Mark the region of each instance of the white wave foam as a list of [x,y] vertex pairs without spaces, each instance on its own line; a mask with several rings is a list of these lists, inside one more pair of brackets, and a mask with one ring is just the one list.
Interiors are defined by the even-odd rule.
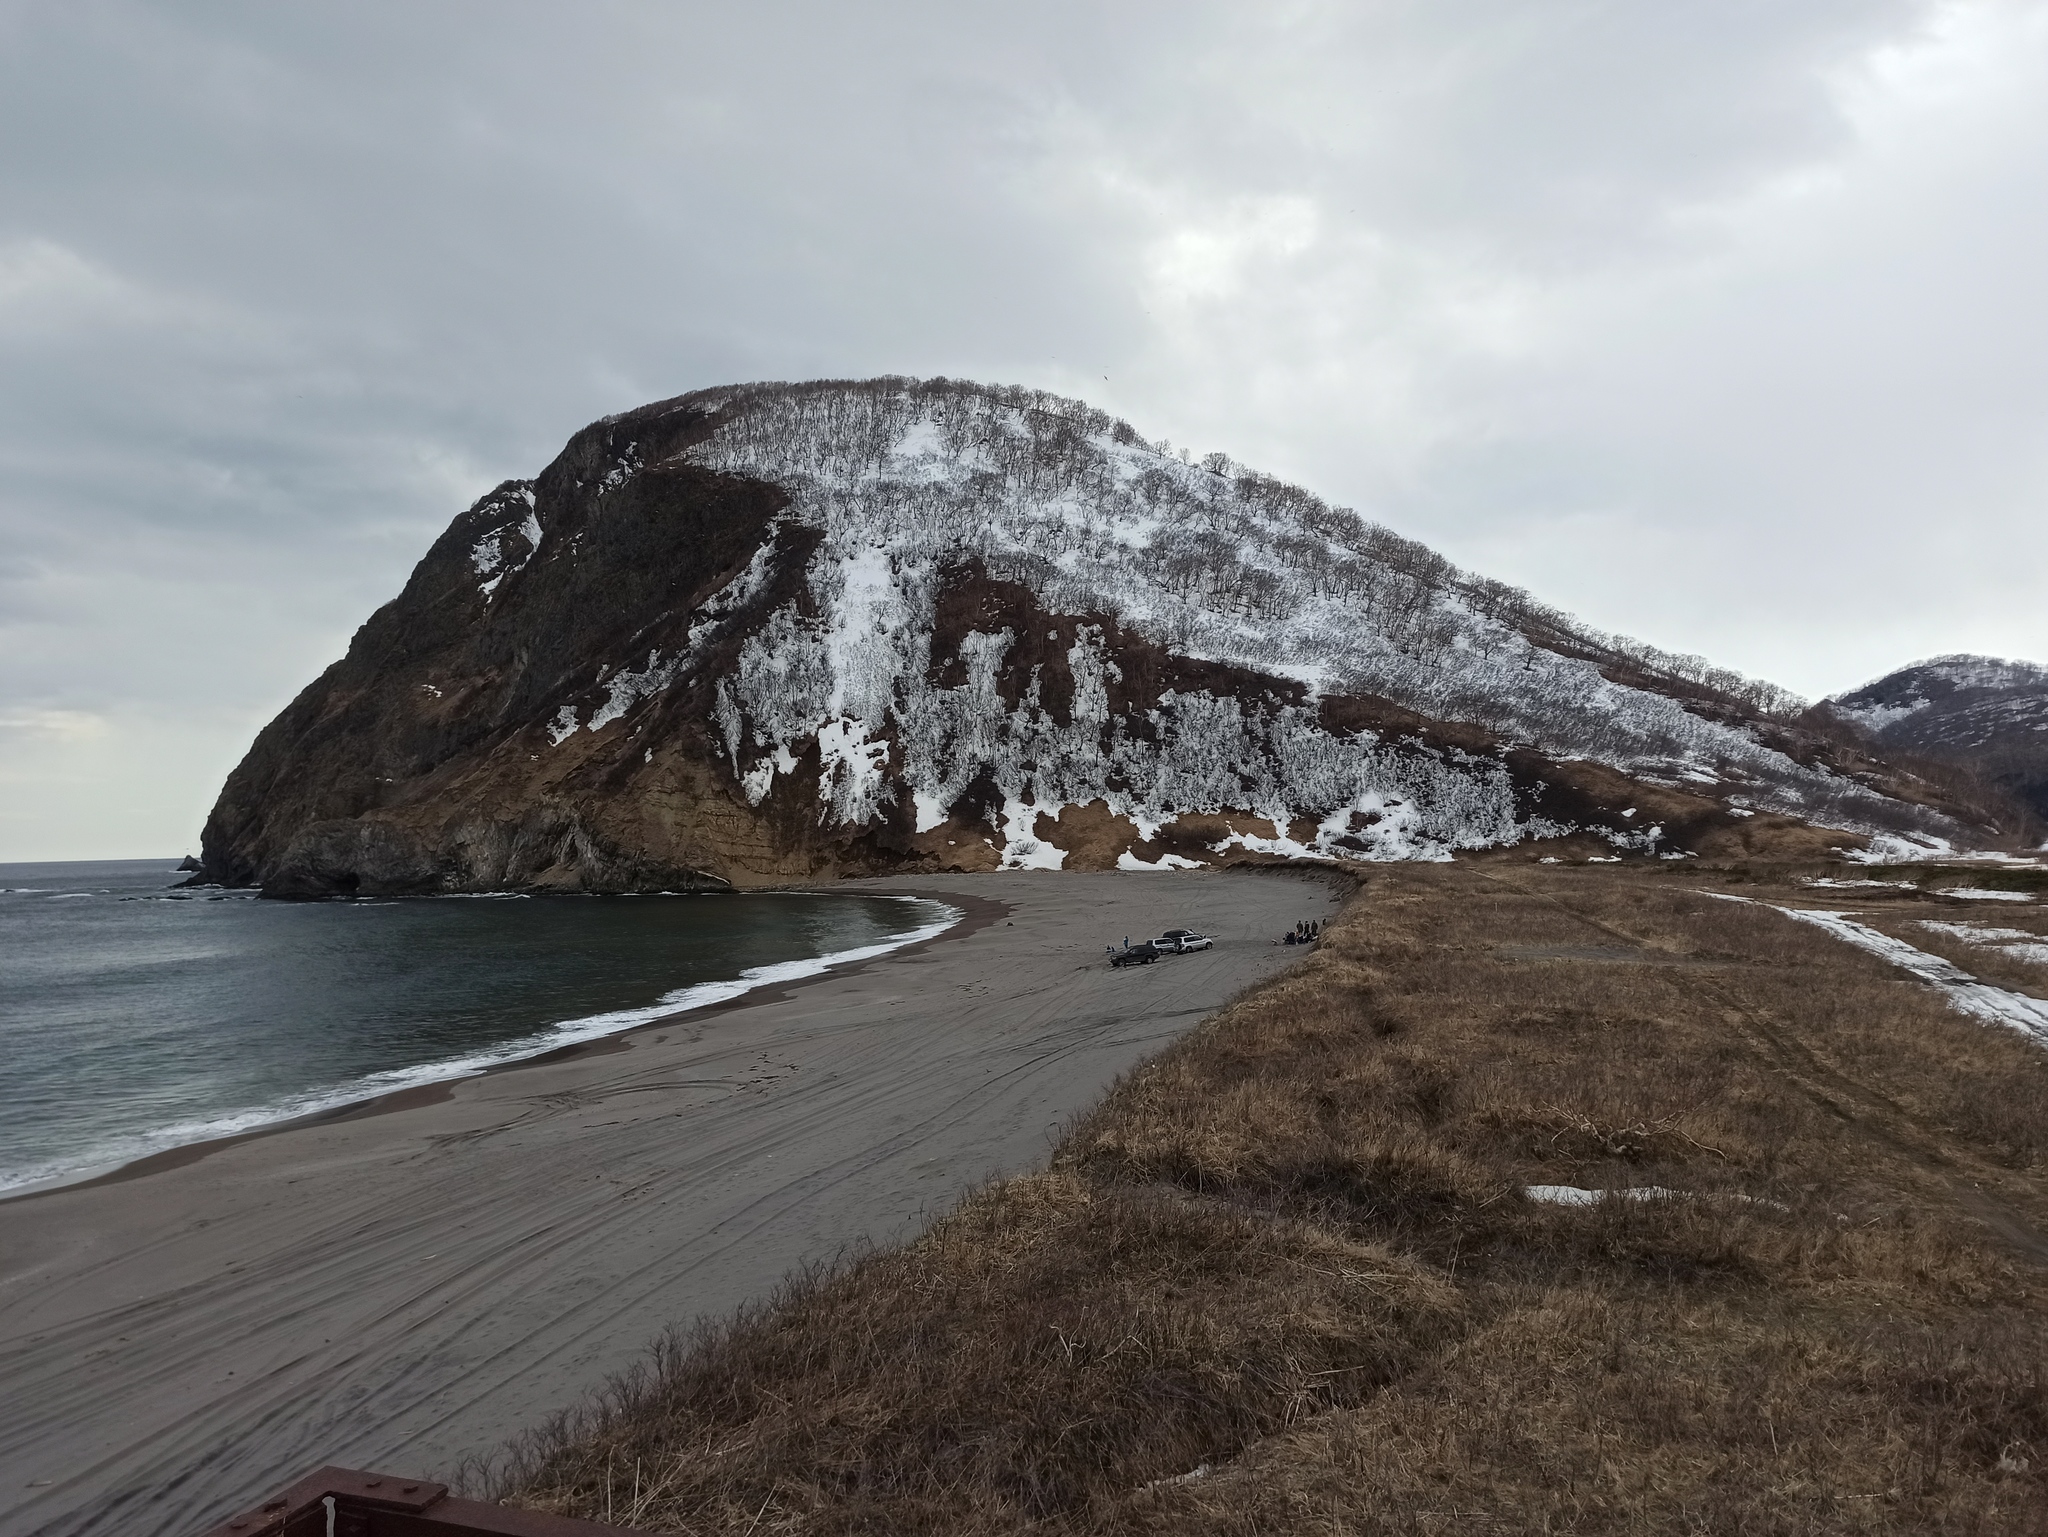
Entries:
[[269,1104],[176,1123],[125,1136],[69,1158],[0,1172],[0,1199],[90,1179],[156,1153],[230,1137],[308,1116],[361,1104],[404,1089],[465,1078],[566,1047],[620,1033],[668,1017],[735,999],[763,986],[799,980],[839,966],[875,958],[940,935],[966,917],[962,910],[926,898],[886,897],[937,911],[931,921],[881,942],[809,958],[748,968],[735,978],[695,984],[669,992],[653,1005],[596,1014],[553,1024],[520,1039],[462,1056],[368,1074],[341,1085],[311,1090]]

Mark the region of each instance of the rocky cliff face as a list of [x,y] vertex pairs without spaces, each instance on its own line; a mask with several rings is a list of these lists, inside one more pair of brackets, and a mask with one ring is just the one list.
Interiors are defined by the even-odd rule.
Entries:
[[266,728],[227,784],[204,833],[204,878],[284,894],[538,888],[630,891],[773,882],[888,869],[1159,868],[1246,858],[1410,859],[1555,838],[1666,858],[1802,824],[1956,838],[1970,832],[1884,772],[1795,723],[1799,701],[1703,664],[1602,636],[1319,499],[1221,458],[1190,463],[1085,404],[937,379],[706,390],[593,424],[533,481],[506,482],[457,519],[339,661]]
[[1952,654],[1906,667],[1827,702],[1832,710],[1861,726],[1884,749],[1956,765],[1971,771],[2028,806],[2037,819],[2048,823],[2048,668],[2031,662]]

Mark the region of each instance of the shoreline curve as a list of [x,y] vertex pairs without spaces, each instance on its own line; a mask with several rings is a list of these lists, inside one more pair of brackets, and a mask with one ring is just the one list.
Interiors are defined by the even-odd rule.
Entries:
[[[633,1035],[690,1016],[707,1016],[761,1003],[784,1001],[791,991],[829,977],[855,974],[874,963],[979,931],[1011,910],[1008,904],[967,894],[907,891],[890,895],[934,903],[960,913],[934,934],[911,929],[898,941],[836,953],[848,958],[812,957],[827,964],[796,977],[764,977],[736,993],[694,1004],[687,1002],[605,1032],[478,1067],[455,1070],[442,1076],[260,1123],[242,1130],[201,1137],[107,1165],[89,1166],[71,1175],[0,1191],[0,1207],[63,1193],[115,1185],[190,1165],[232,1147],[296,1129],[349,1122],[447,1102],[460,1083],[626,1049]],[[830,895],[829,888],[793,887],[767,890],[749,895]],[[757,970],[804,962],[784,962]]]

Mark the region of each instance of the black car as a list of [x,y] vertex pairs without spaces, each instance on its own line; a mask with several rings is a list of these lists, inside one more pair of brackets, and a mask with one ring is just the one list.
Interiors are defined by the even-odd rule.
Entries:
[[1150,965],[1158,959],[1162,952],[1156,947],[1156,943],[1148,941],[1113,952],[1110,957],[1110,966],[1119,968],[1134,965]]

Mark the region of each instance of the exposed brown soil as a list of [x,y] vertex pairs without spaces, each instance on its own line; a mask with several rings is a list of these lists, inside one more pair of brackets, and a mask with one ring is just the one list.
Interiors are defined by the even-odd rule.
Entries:
[[[526,1445],[505,1486],[518,1502],[659,1529],[704,1533],[1259,1532],[2003,1532],[2048,1530],[2048,1060],[2015,1036],[1974,1023],[1873,957],[1763,907],[1711,900],[1715,872],[1492,862],[1376,871],[1304,967],[1245,996],[1128,1078],[1064,1137],[1047,1172],[987,1189],[913,1245],[804,1277],[737,1321],[673,1340],[605,1404]],[[1526,1197],[1538,1185],[1668,1193],[1561,1207]]]

